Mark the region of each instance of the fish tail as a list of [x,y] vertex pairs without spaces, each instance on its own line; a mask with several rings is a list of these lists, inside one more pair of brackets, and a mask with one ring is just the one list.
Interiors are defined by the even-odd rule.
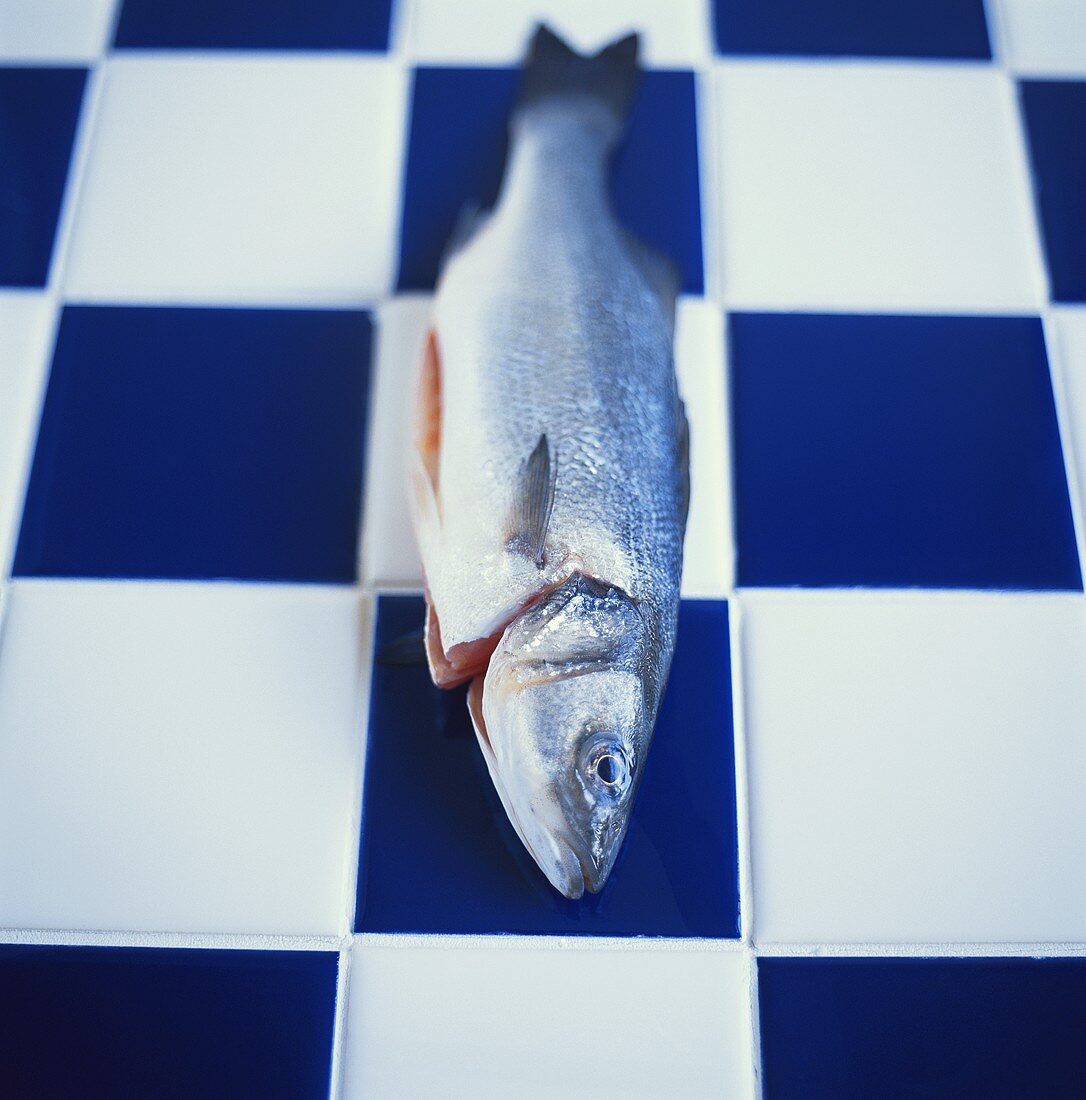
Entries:
[[550,100],[573,97],[591,100],[601,106],[608,121],[609,143],[616,142],[624,129],[640,73],[638,62],[639,36],[632,33],[611,43],[594,55],[581,55],[545,25],[539,24],[533,36],[524,66],[517,109],[519,113]]

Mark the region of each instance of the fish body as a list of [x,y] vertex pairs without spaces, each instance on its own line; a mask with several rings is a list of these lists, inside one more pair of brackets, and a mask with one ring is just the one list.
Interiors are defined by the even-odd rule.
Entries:
[[627,233],[613,216],[608,195],[608,155],[620,135],[636,75],[636,39],[625,39],[592,58],[581,58],[542,27],[536,34],[511,132],[510,156],[498,202],[453,249],[439,280],[421,387],[414,474],[415,518],[428,589],[427,649],[435,681],[445,686],[470,680],[469,707],[494,783],[521,838],[556,888],[571,897],[602,887],[623,838],[674,648],[687,495],[686,420],[676,385],[672,356],[675,280],[669,264]]

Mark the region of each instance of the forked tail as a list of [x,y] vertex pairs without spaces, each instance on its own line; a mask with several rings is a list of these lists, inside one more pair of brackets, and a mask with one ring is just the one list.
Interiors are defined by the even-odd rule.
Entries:
[[640,73],[638,62],[639,38],[634,32],[612,43],[593,55],[581,55],[545,25],[540,24],[535,31],[524,65],[517,112],[522,113],[537,105],[556,99],[587,99],[601,106],[610,123],[610,143],[616,142],[624,128]]

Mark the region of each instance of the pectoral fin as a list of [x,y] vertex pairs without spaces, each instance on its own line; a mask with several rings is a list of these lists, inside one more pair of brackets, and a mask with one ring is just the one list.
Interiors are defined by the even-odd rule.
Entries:
[[523,464],[518,476],[508,528],[507,548],[532,558],[538,570],[542,569],[545,561],[545,542],[554,502],[556,469],[547,436],[545,432]]

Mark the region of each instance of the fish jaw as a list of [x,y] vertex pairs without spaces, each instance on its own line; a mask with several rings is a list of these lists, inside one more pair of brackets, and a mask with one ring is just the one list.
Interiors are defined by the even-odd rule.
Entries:
[[653,716],[645,704],[645,683],[636,670],[644,645],[639,643],[639,616],[626,597],[610,587],[579,576],[528,609],[508,626],[491,659],[485,677],[474,678],[467,703],[484,759],[510,821],[524,845],[554,887],[568,899],[599,892],[607,882],[626,833],[632,805],[651,738]]
[[586,877],[584,865],[571,846],[546,833],[531,837],[521,822],[521,818],[503,780],[487,730],[482,703],[484,678],[479,676],[473,680],[468,693],[468,707],[479,746],[493,783],[508,818],[522,843],[556,890],[570,900],[582,898],[586,888],[598,891],[603,882],[597,876]]

